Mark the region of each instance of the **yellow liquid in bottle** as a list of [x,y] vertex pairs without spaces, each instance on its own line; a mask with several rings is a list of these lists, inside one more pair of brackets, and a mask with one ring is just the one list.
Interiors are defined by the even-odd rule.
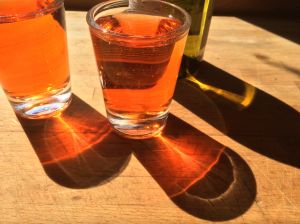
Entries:
[[207,39],[210,24],[213,8],[214,0],[168,0],[168,1],[181,7],[185,9],[191,16],[192,22],[185,49],[184,54],[189,57],[195,58],[199,60],[202,60]]

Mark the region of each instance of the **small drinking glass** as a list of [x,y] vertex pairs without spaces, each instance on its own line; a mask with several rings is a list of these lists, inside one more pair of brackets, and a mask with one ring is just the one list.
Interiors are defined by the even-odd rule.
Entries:
[[34,0],[30,1],[8,0],[2,0],[0,6],[0,81],[3,89],[15,112],[23,117],[31,119],[36,119],[47,118],[55,115],[67,107],[71,99],[71,94],[69,70],[68,56],[64,14],[64,4],[62,0]]
[[97,5],[88,12],[87,17],[100,77],[108,119],[114,129],[122,135],[129,138],[140,139],[152,137],[158,135],[165,126],[170,104],[172,99],[188,32],[191,22],[189,14],[181,8],[173,4],[158,0],[112,0]]

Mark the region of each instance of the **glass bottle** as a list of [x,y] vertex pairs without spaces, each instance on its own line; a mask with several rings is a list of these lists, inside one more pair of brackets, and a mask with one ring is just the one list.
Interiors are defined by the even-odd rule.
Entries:
[[210,24],[213,10],[214,0],[166,0],[177,5],[183,8],[188,12],[189,12],[192,18],[192,22],[184,54],[189,57],[195,58],[200,61],[203,59],[205,47],[207,40],[209,29]]

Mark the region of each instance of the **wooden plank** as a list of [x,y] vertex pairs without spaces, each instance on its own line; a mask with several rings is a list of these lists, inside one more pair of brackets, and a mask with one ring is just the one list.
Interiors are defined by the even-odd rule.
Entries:
[[[299,189],[300,177],[297,164],[277,160],[272,154],[267,156],[237,140],[236,136],[229,136],[208,120],[199,117],[195,111],[191,110],[182,102],[173,101],[171,111],[174,116],[170,118],[167,131],[162,140],[147,141],[139,143],[122,140],[110,132],[105,119],[105,111],[92,48],[84,13],[76,12],[67,12],[67,22],[73,93],[77,96],[70,110],[65,113],[62,120],[51,120],[44,122],[30,122],[17,119],[3,94],[0,90],[0,201],[0,223],[163,223],[211,223],[215,221],[223,221],[227,223],[299,223],[300,199]],[[300,111],[299,64],[300,49],[297,44],[235,17],[214,17],[205,54],[205,61],[231,77],[258,88],[261,94],[266,93],[268,99],[276,105],[289,111]],[[215,102],[202,92],[199,96],[192,96],[196,105],[199,98],[206,100],[202,110],[204,114],[210,114],[222,124],[222,116],[218,117]],[[182,189],[196,177],[198,188],[181,193],[178,189]],[[254,137],[258,141],[267,141],[268,133]],[[179,192],[179,196],[172,196],[171,192]],[[286,151],[294,145],[287,145]],[[294,137],[293,133],[284,137]],[[162,167],[158,171],[155,164]],[[240,130],[247,134],[246,128]],[[177,182],[181,188],[175,188]]]

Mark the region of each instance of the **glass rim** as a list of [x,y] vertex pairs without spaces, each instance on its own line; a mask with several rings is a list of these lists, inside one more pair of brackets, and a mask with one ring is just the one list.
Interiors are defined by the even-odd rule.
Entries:
[[50,3],[47,7],[33,11],[28,12],[24,13],[17,13],[9,15],[1,15],[0,13],[0,23],[3,22],[9,22],[20,21],[37,17],[47,14],[59,8],[63,5],[64,5],[64,0],[54,0],[54,1]]
[[189,30],[191,23],[191,16],[182,8],[174,4],[167,2],[159,0],[146,0],[144,1],[152,2],[156,2],[164,4],[172,7],[177,9],[178,10],[183,14],[185,18],[184,22],[181,26],[174,30],[163,35],[155,36],[133,35],[117,33],[112,31],[108,31],[104,29],[101,28],[96,22],[94,18],[95,14],[99,9],[104,7],[105,6],[118,2],[128,2],[129,4],[129,0],[110,0],[98,4],[93,7],[88,11],[86,16],[86,20],[90,28],[92,28],[92,31],[97,31],[105,35],[107,35],[121,39],[126,40],[133,40],[133,39],[142,41],[169,39],[173,37],[178,37],[184,34]]

